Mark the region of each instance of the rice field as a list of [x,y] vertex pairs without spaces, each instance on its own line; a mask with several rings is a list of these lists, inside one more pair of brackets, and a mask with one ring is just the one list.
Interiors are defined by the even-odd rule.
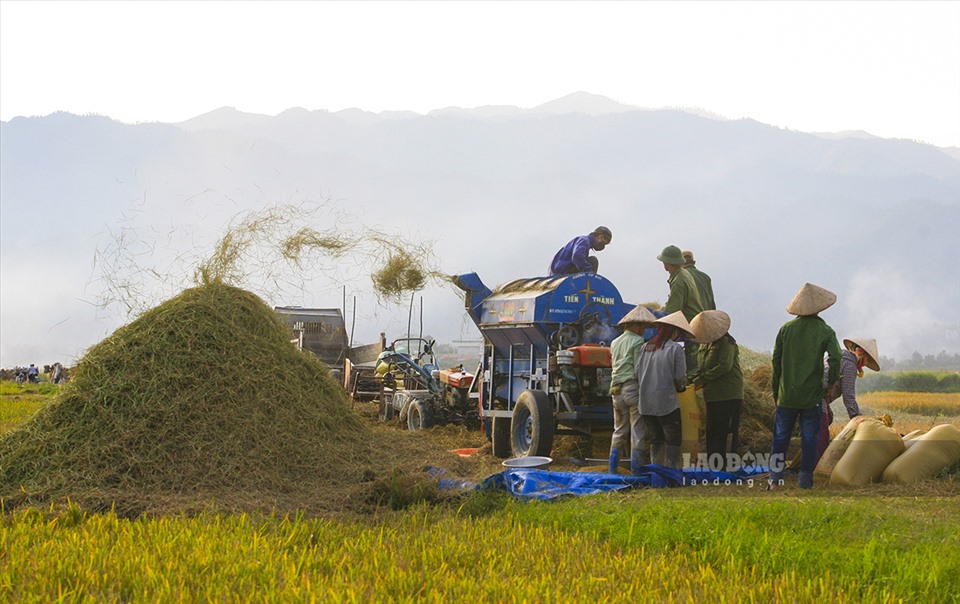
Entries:
[[872,392],[857,396],[858,400],[863,406],[895,412],[935,416],[955,417],[960,415],[960,393],[926,393],[904,392]]
[[[960,393],[873,392],[857,395],[862,412],[867,415],[889,414],[894,422],[894,427],[901,433],[907,433],[919,429],[928,429],[935,425],[944,424],[953,424],[960,428]],[[834,405],[835,420],[844,423],[847,417],[839,400]]]
[[19,386],[11,380],[0,380],[0,436],[14,427],[27,420],[31,417],[51,399],[51,395],[56,393],[59,386],[43,383],[39,385],[29,385]]
[[0,529],[0,600],[23,602],[213,602],[561,602],[584,601],[728,602],[953,602],[960,591],[960,516],[955,498],[748,498],[637,491],[624,495],[604,495],[552,503],[524,504],[487,494],[474,495],[456,507],[420,507],[368,521],[333,521],[317,518],[203,514],[191,517],[123,519],[112,513],[87,515],[74,508],[53,512],[26,510],[3,514]]
[[[790,487],[767,493],[759,485],[647,489],[547,502],[521,502],[499,492],[474,492],[438,505],[418,504],[400,511],[385,509],[371,516],[327,518],[303,515],[200,513],[126,518],[120,512],[88,513],[71,504],[0,511],[0,602],[23,602],[607,602],[960,602],[960,480],[954,475],[917,485],[874,485],[857,489],[819,485],[811,492]],[[938,422],[958,419],[941,411],[953,403],[926,396],[909,407],[906,393],[877,393],[861,398],[865,413],[893,412]],[[0,435],[28,419],[50,399],[48,394],[13,391],[0,387]]]

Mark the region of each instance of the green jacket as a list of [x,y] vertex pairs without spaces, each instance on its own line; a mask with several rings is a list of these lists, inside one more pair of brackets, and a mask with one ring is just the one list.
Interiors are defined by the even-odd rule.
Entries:
[[626,329],[623,333],[611,342],[612,369],[611,374],[611,385],[621,384],[627,381],[637,379],[636,367],[635,367],[639,350],[645,343],[644,337]]
[[698,354],[698,369],[693,381],[695,385],[702,385],[705,402],[743,399],[744,393],[743,376],[739,361],[739,348],[736,342],[728,333],[713,343],[701,345]]
[[827,353],[828,383],[835,383],[839,375],[841,352],[834,330],[818,315],[798,317],[784,324],[777,335],[772,358],[772,391],[778,405],[793,408],[807,408],[815,406],[823,399],[825,392],[823,382],[824,372],[823,357]]
[[684,267],[692,276],[697,288],[703,310],[716,310],[716,306],[712,286],[712,280],[707,274],[701,271],[694,266]]
[[678,311],[682,312],[687,321],[691,321],[695,316],[704,310],[699,295],[695,281],[687,269],[681,268],[671,274],[667,281],[670,287],[670,292],[663,310],[668,314]]

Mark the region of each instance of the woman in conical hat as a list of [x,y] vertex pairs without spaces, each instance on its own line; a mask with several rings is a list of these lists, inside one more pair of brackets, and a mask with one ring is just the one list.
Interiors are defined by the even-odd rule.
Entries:
[[880,371],[879,358],[876,340],[864,338],[849,338],[842,341],[848,352],[852,352],[856,358],[857,376],[863,378],[863,365],[875,371]]
[[626,446],[628,432],[630,436],[630,464],[632,474],[639,474],[640,468],[646,461],[646,449],[643,426],[638,406],[639,392],[635,366],[639,350],[645,343],[643,336],[644,332],[657,318],[651,311],[642,305],[638,305],[624,316],[617,324],[624,329],[623,333],[611,342],[611,356],[612,362],[610,394],[612,398],[614,415],[614,431],[612,435],[608,469],[611,474],[618,473],[621,451]]
[[[739,425],[744,393],[743,376],[739,361],[739,348],[736,341],[729,333],[731,322],[728,314],[719,310],[707,310],[698,314],[691,322],[695,342],[700,344],[698,355],[698,368],[693,380],[695,387],[702,390],[706,406],[706,445],[709,467],[714,471],[726,469],[726,454],[738,452],[739,444]],[[732,434],[729,449],[727,445],[727,434]]]
[[677,393],[686,388],[686,365],[684,349],[676,340],[683,335],[692,337],[691,327],[680,310],[652,322],[652,326],[658,329],[656,335],[641,348],[636,367],[639,389],[639,407],[650,447],[651,463],[680,469],[680,449],[682,440],[681,417]]
[[[862,414],[856,399],[856,379],[864,376],[863,367],[867,367],[875,371],[879,371],[877,345],[875,339],[859,338],[843,339],[844,349],[841,354],[839,379],[828,388],[822,405],[821,418],[821,424],[817,445],[818,459],[822,456],[830,441],[829,428],[835,417],[829,404],[841,396],[849,419],[856,417]],[[828,368],[825,363],[824,370],[824,382],[828,380]]]

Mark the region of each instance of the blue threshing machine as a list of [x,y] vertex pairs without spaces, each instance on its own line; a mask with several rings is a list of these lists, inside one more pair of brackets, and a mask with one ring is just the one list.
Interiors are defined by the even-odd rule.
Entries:
[[555,434],[591,434],[611,431],[613,424],[613,412],[609,390],[611,375],[610,342],[621,332],[616,323],[635,305],[624,303],[615,285],[601,275],[590,273],[514,280],[490,291],[474,272],[456,277],[456,284],[466,292],[465,307],[485,339],[479,386],[480,414],[491,438],[494,455],[498,457],[550,455]]

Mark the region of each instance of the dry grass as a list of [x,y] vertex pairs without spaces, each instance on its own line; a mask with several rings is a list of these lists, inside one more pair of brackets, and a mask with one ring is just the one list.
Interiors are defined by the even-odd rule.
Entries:
[[[193,285],[228,284],[257,293],[269,300],[278,300],[302,292],[306,283],[322,277],[338,288],[345,283],[360,281],[369,276],[373,292],[383,301],[399,302],[409,294],[422,289],[430,283],[447,284],[451,277],[437,270],[431,242],[413,241],[402,234],[351,225],[349,219],[326,205],[317,206],[303,205],[276,205],[236,215],[210,250],[198,255],[195,250],[178,250],[161,267],[140,265],[157,255],[158,243],[140,239],[141,233],[131,229],[121,229],[105,249],[98,250],[95,259],[101,290],[97,304],[104,308],[119,306],[130,317],[135,317],[153,307],[157,300],[180,292],[191,274]],[[328,222],[327,228],[306,226]],[[181,238],[191,240],[186,234],[180,234]]]

